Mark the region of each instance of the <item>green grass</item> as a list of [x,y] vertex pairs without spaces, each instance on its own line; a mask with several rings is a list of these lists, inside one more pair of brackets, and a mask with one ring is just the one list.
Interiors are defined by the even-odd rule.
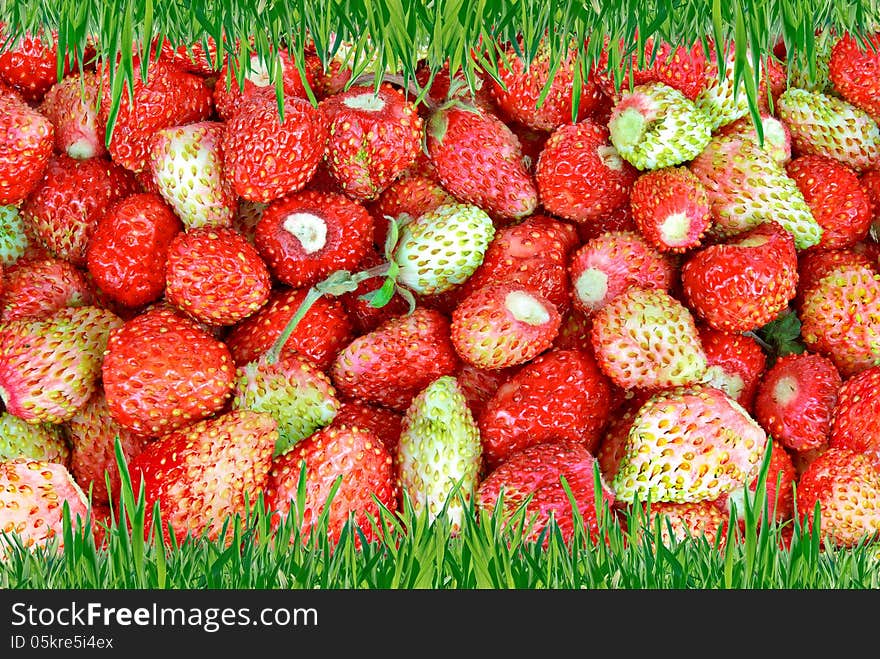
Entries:
[[[258,501],[244,519],[230,519],[231,542],[191,539],[179,546],[163,544],[158,522],[144,534],[145,505],[142,497],[136,497],[124,486],[122,508],[125,524],[113,523],[106,533],[106,545],[98,547],[89,526],[66,524],[63,552],[51,547],[30,550],[16,544],[0,564],[0,589],[589,589],[874,589],[880,587],[880,555],[877,545],[864,544],[847,550],[824,546],[819,535],[792,521],[792,541],[786,549],[780,546],[781,525],[761,523],[755,509],[747,505],[744,534],[731,524],[724,548],[711,545],[702,537],[663,543],[659,521],[648,529],[643,512],[628,512],[622,519],[603,508],[600,536],[608,542],[593,543],[587,533],[577,533],[567,544],[553,523],[536,542],[523,543],[524,508],[505,522],[499,511],[469,511],[458,534],[451,534],[444,516],[432,522],[406,505],[398,514],[385,510],[375,530],[382,541],[366,542],[361,530],[348,525],[335,546],[319,530],[306,543],[298,534],[299,523],[293,516],[273,535],[269,516]],[[292,543],[274,541],[277,537],[294,538]]]

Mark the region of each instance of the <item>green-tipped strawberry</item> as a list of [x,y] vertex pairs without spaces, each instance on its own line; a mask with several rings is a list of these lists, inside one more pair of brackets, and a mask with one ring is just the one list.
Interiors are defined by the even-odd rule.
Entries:
[[640,170],[656,169],[678,165],[692,159],[702,151],[711,138],[711,129],[708,117],[680,92],[662,83],[655,82],[637,86],[630,92],[625,93],[620,101],[615,105],[608,125],[611,141],[621,156]]
[[688,309],[665,291],[632,286],[612,300],[595,314],[591,332],[592,344],[600,367],[617,385],[624,388],[655,389],[698,383],[704,375],[707,365],[693,317]]
[[[92,397],[64,426],[66,435],[71,444],[70,469],[80,487],[89,494],[93,502],[119,501],[121,482],[115,449],[118,440],[127,465],[147,446],[150,441],[122,427],[113,420],[103,392],[99,390]],[[109,493],[106,485],[108,476],[110,484]]]
[[264,358],[247,364],[237,369],[232,409],[247,409],[270,414],[278,423],[278,439],[274,452],[275,456],[284,454],[300,441],[333,421],[340,405],[329,378],[309,360],[297,355],[291,355],[271,364]]
[[[198,537],[204,534],[211,539],[218,539],[224,526],[237,515],[243,519],[247,512],[246,504],[254,505],[267,484],[272,452],[277,440],[276,424],[270,415],[247,410],[236,410],[211,419],[205,419],[165,435],[148,445],[128,466],[135,492],[143,485],[147,512],[145,528],[151,528],[153,507],[158,502],[166,542],[170,541],[169,524],[177,541],[182,542],[188,534]],[[230,538],[232,530],[231,525],[226,530]]]
[[29,242],[23,221],[17,207],[12,205],[0,206],[0,266],[6,267],[15,263],[26,253]]
[[775,221],[793,235],[797,249],[805,249],[819,243],[822,231],[795,182],[787,175],[783,166],[753,141],[733,136],[713,138],[702,152],[688,165],[706,189],[712,209],[713,224],[709,234],[724,239],[751,229],[764,222]]
[[[72,523],[76,527],[78,516],[84,523],[88,515],[88,500],[63,464],[24,459],[0,462],[0,531],[17,537],[25,547],[41,548],[55,542],[58,550],[63,549],[63,505],[68,504]],[[8,543],[16,541],[0,536],[0,559],[4,554]]]
[[477,206],[462,204],[449,204],[437,208],[404,225],[393,253],[393,261],[399,269],[396,281],[417,294],[426,295],[444,292],[468,279],[482,262],[485,253],[495,233],[491,217]]
[[23,458],[48,462],[56,462],[67,465],[70,455],[70,448],[60,430],[60,426],[53,424],[30,423],[7,412],[0,412],[0,461],[6,461]]
[[161,195],[171,206],[187,230],[202,227],[230,227],[237,210],[238,200],[223,172],[223,154],[221,148],[224,126],[221,122],[206,121],[165,128],[154,133],[149,143],[148,165]]
[[531,214],[538,204],[538,192],[523,162],[521,146],[517,137],[500,119],[479,107],[466,105],[459,101],[452,101],[437,109],[426,125],[428,153],[437,169],[439,179],[445,189],[461,202],[477,205],[489,213],[504,218],[519,219]]
[[793,148],[801,155],[824,155],[835,159],[859,172],[875,167],[880,161],[880,130],[874,119],[864,111],[837,97],[796,88],[789,88],[780,97],[777,104],[779,117],[785,122],[791,132]]
[[451,338],[458,354],[466,362],[476,367],[493,369],[510,367],[527,362],[546,350],[552,345],[558,331],[561,320],[559,313],[552,303],[532,289],[515,284],[499,283],[481,287],[464,299],[456,308],[452,315]]
[[61,423],[71,418],[88,400],[97,388],[101,373],[102,359],[111,330],[123,322],[111,312],[92,306],[60,309],[44,320],[15,320],[0,324],[0,397],[4,400],[7,411],[30,422]]
[[438,518],[447,502],[446,514],[453,530],[460,529],[465,503],[470,500],[476,491],[482,463],[479,431],[464,397],[454,377],[442,376],[430,384],[414,398],[404,417],[397,457],[397,471],[401,491],[409,497],[416,512],[427,509],[430,519]]
[[768,440],[766,433],[739,404],[717,388],[698,386],[670,389],[651,398],[639,409],[629,433],[624,455],[612,484],[618,500],[629,502],[642,501],[695,502],[715,499],[748,483],[758,473]]

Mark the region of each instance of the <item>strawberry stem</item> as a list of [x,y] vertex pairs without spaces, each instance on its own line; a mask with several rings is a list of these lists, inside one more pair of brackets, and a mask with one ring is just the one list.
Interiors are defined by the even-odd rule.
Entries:
[[277,363],[280,357],[280,354],[285,344],[296,328],[298,324],[313,305],[324,294],[315,287],[311,287],[306,296],[294,315],[285,327],[265,356],[266,362],[270,365]]

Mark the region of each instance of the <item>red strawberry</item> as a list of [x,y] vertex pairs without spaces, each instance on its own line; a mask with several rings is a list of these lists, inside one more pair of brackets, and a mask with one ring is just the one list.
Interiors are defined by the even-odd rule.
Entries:
[[627,201],[638,172],[632,165],[620,157],[615,148],[611,145],[607,128],[587,119],[577,124],[562,126],[551,135],[539,157],[535,172],[535,177],[543,207],[550,213],[578,222],[586,222],[600,218],[612,212]]
[[838,390],[831,421],[830,440],[830,447],[846,449],[865,455],[880,471],[880,387],[880,367],[873,366],[847,379]]
[[[133,172],[139,172],[147,167],[151,138],[156,131],[173,126],[178,126],[207,119],[212,110],[211,93],[204,80],[165,60],[151,62],[148,69],[146,82],[140,78],[140,62],[135,58],[133,87],[123,84],[118,110],[108,148],[111,156],[115,162]],[[106,124],[112,104],[112,86],[110,82],[110,69],[106,65],[101,68],[102,94],[99,115],[99,122]],[[114,75],[121,75],[122,71],[116,71]]]
[[376,93],[373,87],[353,86],[321,102],[320,108],[326,117],[329,129],[326,157],[329,172],[348,196],[360,201],[375,199],[395,179],[414,163],[421,146],[423,122],[414,105],[406,99],[401,91],[387,83],[381,85]]
[[[39,34],[25,33],[20,41],[4,45],[0,54],[0,82],[4,82],[12,86],[29,102],[38,103],[54,83],[58,82],[57,61],[58,57],[56,41],[56,35],[47,35],[41,31]],[[63,74],[69,73],[72,69],[69,59],[64,64]],[[11,39],[11,35],[5,35],[2,39]]]
[[864,110],[876,120],[880,117],[880,86],[877,81],[880,74],[880,34],[864,34],[866,45],[862,47],[852,34],[846,33],[833,45],[828,63],[828,75],[835,89],[846,101]]
[[255,245],[278,281],[294,287],[306,287],[317,283],[336,270],[354,270],[365,255],[372,242],[373,218],[361,204],[340,194],[303,191],[276,199],[265,208],[256,229]]
[[455,375],[456,380],[472,414],[475,419],[479,417],[488,402],[494,395],[500,386],[506,382],[518,371],[518,367],[514,367],[499,369],[485,369],[475,367],[464,361]]
[[232,393],[234,382],[234,367],[230,353],[226,346],[187,319],[167,308],[157,307],[142,313],[129,321],[111,336],[103,364],[103,381],[106,398],[113,419],[123,427],[142,435],[156,436],[196,422],[217,413],[224,407]]
[[42,180],[22,206],[22,216],[31,226],[39,240],[54,256],[68,260],[76,266],[82,267],[86,265],[86,254],[88,243],[100,219],[108,207],[114,202],[137,191],[136,181],[128,171],[111,161],[100,158],[75,160],[64,154],[54,156],[49,162]]
[[564,55],[552,53],[545,42],[527,65],[512,47],[507,49],[498,62],[498,74],[501,84],[491,77],[486,76],[491,83],[490,92],[504,117],[540,131],[552,131],[562,125],[582,120],[591,114],[600,101],[602,93],[590,76],[580,82],[577,111],[573,114],[574,96],[574,81],[577,51],[573,44]]
[[538,201],[537,190],[522,160],[521,144],[511,130],[496,116],[480,108],[463,104],[459,101],[452,101],[437,109],[427,123],[427,149],[443,187],[459,201],[476,205],[493,215],[507,219],[518,219],[530,215],[536,208]]
[[[327,533],[332,541],[337,541],[350,517],[369,542],[376,537],[372,525],[376,523],[380,514],[379,504],[393,512],[397,507],[397,491],[394,480],[391,456],[377,437],[367,429],[334,424],[309,437],[284,455],[276,458],[272,466],[267,487],[267,503],[270,509],[279,513],[275,523],[293,513],[300,526],[291,528],[304,541],[308,541],[338,479],[340,484],[327,512]],[[303,467],[306,479],[304,510],[296,510],[295,506]]]
[[706,247],[692,254],[682,268],[681,275],[684,293],[689,307],[713,328],[731,332],[743,332],[757,329],[775,318],[795,296],[797,284],[797,256],[792,236],[775,222],[766,222],[725,243]]
[[515,452],[532,445],[559,439],[578,443],[592,452],[597,446],[601,432],[610,415],[610,382],[600,371],[594,358],[588,350],[553,350],[526,364],[499,388],[488,402],[478,419],[486,463],[491,468],[502,462]]
[[0,397],[4,402],[7,411],[29,422],[62,423],[76,414],[98,388],[102,365],[102,359],[111,330],[120,326],[122,321],[111,312],[92,306],[62,308],[43,320],[23,319],[0,323]]
[[[66,435],[72,446],[70,469],[77,482],[91,497],[93,502],[109,502],[112,495],[112,500],[118,502],[120,494],[120,476],[115,453],[115,444],[118,438],[127,465],[147,446],[149,440],[138,436],[123,428],[112,419],[103,392],[97,391],[81,409],[70,419],[64,425]],[[107,477],[110,483],[110,492],[107,488]]]
[[203,121],[182,126],[169,127],[154,132],[149,145],[149,169],[156,187],[165,200],[172,206],[187,230],[204,226],[230,227],[238,208],[238,200],[223,172],[221,144],[225,124],[211,121]]
[[671,261],[649,245],[641,235],[635,232],[607,232],[586,242],[572,256],[568,267],[574,307],[590,317],[631,286],[671,290],[675,273]]
[[344,396],[359,398],[367,402],[379,404],[401,412],[407,409],[415,396],[425,387],[440,376],[454,374],[458,367],[459,360],[450,338],[450,323],[446,316],[432,309],[418,308],[411,314],[402,316],[387,321],[371,332],[355,339],[338,353],[330,371],[335,387]]
[[871,215],[872,221],[871,232],[873,236],[877,236],[877,231],[880,230],[880,168],[874,168],[863,171],[859,179],[863,189],[867,195],[871,206]]
[[20,319],[43,319],[64,307],[75,307],[90,304],[94,301],[91,290],[82,272],[66,261],[52,258],[20,261],[5,270],[3,277],[3,290],[0,294],[0,320],[5,321]]
[[819,243],[808,249],[814,250],[850,247],[866,237],[872,219],[870,199],[861,184],[855,171],[837,160],[821,155],[806,155],[793,159],[786,167],[787,173],[797,184],[814,217],[822,228],[822,234]]
[[[57,549],[62,549],[64,544],[63,527],[63,507],[65,503],[69,506],[70,518],[75,527],[78,517],[84,522],[88,514],[88,501],[65,466],[58,463],[46,462],[24,459],[0,462],[0,532],[17,536],[24,547],[42,548],[53,542],[57,542]],[[0,557],[4,556],[9,543],[16,542],[0,534]]]
[[702,382],[723,391],[750,412],[767,365],[767,358],[759,343],[753,338],[744,334],[726,332],[701,324],[698,328],[700,339],[707,361],[707,370]]
[[532,359],[550,347],[558,331],[561,319],[556,307],[548,300],[532,289],[515,284],[500,283],[481,287],[464,299],[456,308],[452,315],[451,338],[457,352],[463,361],[480,368],[498,369],[522,364]]
[[[244,518],[247,512],[246,503],[254,504],[266,486],[277,434],[275,421],[267,414],[245,410],[236,410],[211,419],[205,419],[169,433],[152,442],[131,461],[129,468],[135,493],[143,484],[147,514],[144,529],[151,529],[153,506],[158,503],[166,542],[170,541],[168,529],[170,523],[177,543],[181,543],[189,534],[218,539],[225,523],[231,523],[234,516]],[[231,525],[226,532],[231,535]]]
[[168,301],[199,322],[217,326],[232,325],[258,311],[268,300],[271,290],[271,281],[268,268],[256,250],[235,229],[204,227],[176,234],[168,247],[166,267],[166,296]]
[[159,299],[165,289],[165,266],[169,248],[174,236],[183,231],[183,225],[165,202],[157,194],[138,193],[126,197],[112,204],[100,219],[88,245],[86,256],[88,269],[101,292],[114,302],[130,308],[136,308]]
[[280,122],[277,100],[272,89],[247,96],[233,117],[227,121],[222,146],[224,171],[237,195],[247,200],[266,203],[303,188],[313,176],[324,155],[328,132],[323,115],[307,101],[296,97],[289,97],[284,100],[284,123]]
[[684,252],[699,245],[704,234],[711,224],[711,211],[707,194],[700,180],[687,167],[669,167],[647,172],[639,177],[633,185],[630,200],[634,220],[644,238],[658,250],[666,252]]
[[831,428],[832,414],[835,408],[842,381],[838,371],[830,360],[818,354],[804,353],[786,355],[779,358],[762,378],[755,401],[755,419],[777,440],[787,448],[797,452],[820,448],[828,444]]
[[580,243],[582,244],[605,233],[622,231],[633,232],[640,232],[632,215],[631,205],[628,197],[625,203],[606,215],[583,222],[577,223],[576,227]]
[[566,542],[570,542],[575,532],[572,500],[562,482],[563,477],[572,494],[586,534],[595,542],[600,538],[600,510],[607,507],[606,512],[614,502],[614,496],[604,483],[600,485],[601,502],[596,503],[596,459],[584,446],[568,442],[552,441],[531,446],[513,454],[482,481],[477,492],[477,506],[490,514],[499,504],[505,518],[509,519],[525,503],[524,529],[527,541],[537,541],[552,517]]
[[38,184],[49,161],[54,143],[54,127],[48,119],[25,103],[18,95],[8,89],[0,88],[0,205],[18,204],[26,198]]
[[880,471],[865,455],[845,449],[832,448],[816,458],[799,478],[796,501],[798,512],[808,529],[816,522],[814,513],[817,503],[820,510],[820,531],[823,541],[839,547],[851,547],[863,542],[875,540],[880,532]]
[[402,426],[403,416],[389,409],[367,403],[358,399],[351,399],[342,402],[333,421],[336,426],[343,425],[364,429],[374,434],[394,459],[397,453]]
[[397,179],[381,192],[376,200],[367,206],[375,219],[374,244],[381,249],[384,245],[388,227],[387,217],[398,218],[404,213],[413,218],[455,201],[436,180],[422,175],[408,175]]
[[[249,54],[247,68],[244,72],[242,87],[238,85],[237,78],[239,71],[237,56],[228,56],[221,70],[213,92],[213,98],[219,117],[226,121],[230,120],[240,109],[245,102],[253,96],[263,94],[268,91],[274,94],[274,82],[269,76],[268,66],[261,62],[256,52]],[[317,89],[316,85],[320,63],[316,58],[306,57],[304,61],[305,81],[300,73],[295,60],[285,48],[278,50],[276,64],[280,66],[284,97],[308,99],[305,83],[313,90]]]
[[216,40],[207,34],[204,39],[190,44],[180,44],[175,47],[168,39],[163,40],[161,47],[161,57],[170,59],[179,66],[190,72],[206,76],[214,74],[220,66]]
[[[311,359],[320,369],[325,370],[331,365],[338,351],[352,339],[352,323],[341,302],[332,298],[322,297],[317,300],[300,321],[280,354],[285,355],[299,353]],[[236,324],[225,339],[238,367],[256,359],[262,354],[269,350],[296,312],[308,293],[307,289],[278,288],[271,293],[269,300],[259,311]]]
[[40,110],[53,124],[55,131],[55,149],[76,159],[82,159],[107,156],[107,150],[105,144],[105,125],[98,120],[98,105],[101,91],[99,77],[95,72],[86,71],[81,74],[67,77],[52,86],[45,96],[40,106]]

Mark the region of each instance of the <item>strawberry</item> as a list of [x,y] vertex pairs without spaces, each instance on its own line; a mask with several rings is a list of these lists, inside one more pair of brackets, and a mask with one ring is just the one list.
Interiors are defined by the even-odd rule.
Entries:
[[[103,392],[98,390],[75,415],[64,424],[65,434],[71,444],[71,454],[70,469],[77,482],[90,496],[92,502],[119,502],[121,481],[115,450],[118,440],[127,465],[149,444],[148,440],[125,429],[113,420]],[[111,485],[108,491],[107,479]]]
[[480,483],[476,497],[478,508],[490,514],[499,508],[508,524],[516,523],[516,538],[520,538],[518,517],[510,518],[524,505],[523,521],[524,541],[533,542],[540,540],[552,518],[565,541],[570,543],[576,531],[575,518],[570,491],[577,509],[577,520],[583,524],[583,530],[595,543],[600,537],[600,516],[606,513],[615,500],[613,492],[601,480],[598,487],[599,502],[597,502],[596,459],[584,446],[570,442],[553,441],[530,446],[512,454],[507,460],[497,467]]
[[602,370],[614,383],[623,388],[656,389],[698,383],[705,374],[707,366],[705,353],[702,348],[693,317],[688,309],[665,291],[633,286],[612,299],[593,316],[591,339],[597,361]]
[[412,314],[398,317],[385,322],[376,329],[353,340],[338,353],[331,367],[330,374],[337,391],[343,395],[382,405],[401,412],[407,410],[414,396],[441,375],[453,375],[460,363],[450,338],[450,323],[447,317],[434,309],[416,308]]
[[[710,50],[710,58],[706,70],[707,84],[694,101],[696,105],[708,117],[710,127],[713,133],[731,123],[749,114],[748,96],[744,76],[751,76],[754,80],[754,67],[751,61],[747,61],[741,78],[736,81],[735,70],[735,44],[729,43],[723,53],[725,70],[722,75],[715,48]],[[760,69],[761,86],[766,96],[766,89],[769,58],[765,58],[759,63]],[[766,103],[764,98],[759,87],[759,99]],[[751,60],[751,51],[747,55]]]
[[614,107],[608,125],[610,139],[620,156],[640,170],[652,170],[678,165],[692,159],[702,151],[711,138],[709,118],[679,91],[659,82],[636,86],[631,92],[625,92],[620,100]]
[[482,454],[479,430],[455,377],[442,376],[425,387],[413,400],[404,417],[395,464],[399,486],[403,496],[408,497],[416,514],[427,511],[429,521],[444,515],[449,522],[453,533],[460,530],[467,503],[472,500],[477,488],[482,464]]
[[10,461],[0,462],[0,533],[0,557],[4,556],[7,548],[17,546],[16,541],[2,534],[15,535],[24,547],[37,549],[51,546],[60,551],[64,544],[63,505],[67,504],[74,529],[78,519],[85,521],[88,515],[88,503],[85,496],[63,464],[22,458]]
[[[331,541],[338,541],[349,518],[359,528],[368,542],[375,538],[374,526],[380,515],[380,505],[392,512],[397,509],[397,494],[391,456],[372,432],[352,426],[334,424],[315,433],[288,452],[273,461],[266,489],[268,508],[278,513],[275,524],[292,514],[300,526],[291,528],[304,541],[308,541],[322,514],[326,514],[326,531]],[[305,498],[302,511],[297,509],[298,495],[303,469],[305,473]],[[337,481],[339,485],[327,511],[325,507]]]
[[646,172],[635,181],[630,198],[633,217],[642,236],[656,249],[663,252],[684,252],[699,245],[712,220],[708,196],[700,180],[687,167],[669,167]]
[[495,369],[519,365],[532,359],[550,347],[557,333],[561,320],[559,313],[552,303],[529,287],[500,283],[481,287],[464,299],[456,308],[452,315],[451,338],[456,351],[463,361],[480,368]]
[[650,533],[659,528],[659,538],[664,547],[673,548],[689,541],[705,541],[710,546],[717,546],[720,551],[727,545],[729,515],[714,502],[710,501],[688,502],[673,502],[657,501],[647,506],[645,523]]
[[85,70],[83,73],[67,77],[53,85],[46,94],[40,106],[40,112],[51,121],[54,127],[55,148],[57,152],[64,153],[75,159],[83,159],[106,156],[105,135],[106,126],[98,120],[98,105],[101,91],[100,86],[100,79],[97,73]]
[[754,331],[774,319],[796,295],[798,266],[793,237],[775,222],[766,222],[725,243],[711,245],[697,251],[691,255],[681,269],[681,279],[686,300],[690,309],[713,328],[730,332]]
[[795,88],[790,88],[780,96],[777,105],[778,115],[787,125],[791,133],[793,149],[798,155],[823,155],[835,159],[859,173],[880,163],[880,129],[874,119],[863,110],[837,97]]
[[[57,58],[58,60],[57,34],[47,35],[42,30],[37,33],[27,32],[17,41],[11,43],[11,35],[2,37],[3,43],[2,53],[0,53],[0,81],[13,86],[28,102],[39,103],[47,92],[58,80]],[[72,70],[71,62],[68,58],[64,63],[62,73],[66,74]],[[6,39],[10,39],[10,43],[5,43]]]
[[128,321],[110,337],[103,363],[103,386],[112,418],[123,427],[141,435],[157,436],[199,421],[222,410],[232,393],[234,382],[234,368],[231,355],[226,346],[191,321],[168,308],[158,307],[148,310]]
[[880,469],[880,397],[877,386],[880,381],[880,367],[873,366],[847,379],[837,391],[836,402],[833,406],[829,440],[831,448],[846,449],[865,455],[874,465],[876,469]]
[[631,190],[625,202],[607,215],[576,224],[577,233],[581,244],[585,243],[607,232],[621,231],[638,232],[639,230],[632,215],[630,199]]
[[[170,542],[171,533],[179,544],[189,535],[216,540],[236,515],[243,519],[248,512],[247,504],[253,505],[267,485],[272,453],[277,437],[276,424],[270,415],[246,410],[237,410],[209,419],[204,419],[168,433],[150,443],[128,464],[135,493],[143,486],[146,509],[145,529],[150,529],[153,522],[153,506],[158,504],[165,541]],[[228,526],[225,530],[230,538],[232,529]]]
[[41,320],[23,319],[0,323],[0,397],[5,403],[7,411],[29,422],[62,423],[76,414],[98,388],[103,356],[109,334],[123,322],[111,312],[91,306],[64,308]]
[[137,191],[137,184],[129,172],[113,162],[102,158],[75,160],[64,154],[52,156],[46,168],[44,176],[22,207],[22,215],[25,221],[30,224],[40,242],[55,256],[69,261],[79,267],[85,266],[87,261],[86,254],[89,241],[101,217],[112,203]]
[[550,132],[562,125],[580,121],[589,116],[600,102],[603,93],[589,75],[586,79],[579,79],[578,104],[575,113],[574,102],[575,69],[577,50],[571,43],[565,53],[554,53],[545,41],[527,64],[511,46],[504,52],[498,62],[498,81],[488,75],[491,95],[505,120],[520,122],[527,127],[540,131]]
[[815,511],[817,504],[819,509],[819,530],[824,544],[840,547],[850,547],[875,540],[880,532],[880,472],[866,456],[846,449],[832,448],[816,458],[799,478],[796,502],[800,517],[809,530],[816,523]]
[[232,325],[258,311],[269,299],[272,284],[268,268],[256,250],[235,229],[203,227],[179,233],[172,239],[168,247],[165,268],[166,297],[168,301],[197,321],[216,326]]
[[707,371],[701,383],[720,389],[751,413],[755,396],[767,366],[767,357],[757,339],[745,334],[726,332],[714,329],[706,324],[698,324],[698,330],[700,341],[707,358]]
[[794,236],[796,249],[805,249],[820,242],[822,231],[795,182],[787,175],[783,166],[751,140],[732,136],[715,136],[697,157],[690,162],[689,168],[697,175],[707,192],[712,210],[713,224],[708,234],[719,239],[728,238],[749,230],[764,222],[777,222]]
[[418,294],[427,295],[445,292],[469,278],[481,263],[488,246],[495,234],[495,228],[489,215],[475,205],[454,203],[438,207],[407,223],[401,228],[399,238],[392,254],[394,262],[400,269],[395,281]]
[[625,401],[615,412],[606,425],[598,444],[593,452],[596,456],[602,476],[609,483],[613,482],[621,462],[624,456],[630,430],[640,407],[651,395],[645,394],[636,398]]
[[264,210],[255,232],[255,245],[277,280],[294,287],[305,287],[315,284],[336,270],[354,270],[366,254],[372,240],[373,218],[361,204],[340,194],[304,191],[286,195],[274,200]]
[[859,178],[860,183],[869,200],[871,209],[871,217],[870,236],[876,236],[880,230],[880,168],[865,170]]
[[831,359],[844,379],[880,363],[880,343],[877,338],[880,333],[880,277],[873,268],[863,265],[842,264],[833,267],[804,292],[800,312],[802,338],[807,348]]
[[[292,335],[285,343],[280,355],[299,353],[310,359],[322,370],[326,370],[333,362],[336,355],[352,338],[352,328],[351,321],[341,302],[333,298],[321,297],[309,309],[297,325]],[[271,348],[306,297],[308,290],[282,287],[274,290],[270,295],[269,301],[258,311],[234,325],[226,338],[226,342],[233,356],[236,366],[241,366],[256,359]]]
[[500,386],[506,382],[518,371],[518,367],[514,367],[499,369],[485,369],[475,367],[463,361],[455,375],[458,385],[474,417],[478,418],[488,402],[494,395]]
[[376,220],[373,239],[376,247],[384,247],[388,226],[387,217],[398,219],[404,214],[416,218],[441,206],[456,202],[454,198],[435,180],[427,176],[416,174],[402,176],[394,181],[380,193],[376,199],[366,206]]
[[394,460],[396,460],[403,419],[402,415],[389,409],[367,403],[356,398],[342,401],[333,420],[336,425],[346,425],[350,427],[358,427],[373,433],[379,440]]
[[237,210],[238,200],[223,172],[223,154],[221,148],[225,124],[213,121],[203,121],[160,129],[153,134],[149,142],[148,165],[160,194],[174,210],[187,230],[206,226],[215,227],[230,227]]
[[267,203],[282,196],[302,189],[313,176],[324,155],[328,132],[326,123],[321,113],[307,101],[296,97],[284,98],[284,123],[280,122],[277,102],[274,93],[270,90],[247,96],[233,117],[227,121],[221,145],[223,156],[223,171],[238,196],[250,201]]
[[487,465],[492,469],[517,451],[533,445],[558,439],[577,443],[592,451],[597,445],[603,428],[609,418],[611,395],[610,382],[598,368],[596,361],[588,350],[554,350],[544,354],[525,365],[502,384],[488,401],[477,420],[480,428],[484,455]]
[[[203,79],[166,60],[150,62],[145,80],[141,79],[140,62],[135,57],[133,86],[123,83],[118,109],[108,147],[113,161],[133,172],[139,172],[148,167],[151,138],[156,131],[166,128],[205,120],[210,116],[212,109],[211,92]],[[102,92],[98,121],[103,124],[107,123],[112,104],[113,88],[111,82],[110,67],[105,64],[100,69]],[[122,75],[121,71],[116,70],[113,75]]]
[[535,178],[540,195],[540,202],[547,211],[555,215],[578,222],[587,222],[604,216],[623,205],[628,199],[631,188],[638,174],[637,170],[628,162],[623,159],[609,140],[608,130],[603,126],[587,119],[577,124],[562,126],[552,133],[539,157],[535,172]]
[[5,322],[21,319],[44,319],[61,309],[68,307],[78,307],[94,303],[94,297],[82,272],[66,261],[52,258],[22,261],[6,269],[3,278],[3,290],[0,296],[0,320]]
[[699,385],[688,387],[675,387],[655,395],[639,408],[628,436],[623,458],[612,484],[618,500],[626,502],[665,501],[682,503],[713,500],[746,484],[758,473],[768,440],[766,433],[739,404],[718,389]]
[[719,129],[717,134],[721,136],[745,139],[755,143],[778,163],[784,166],[791,160],[792,154],[791,133],[786,124],[776,117],[763,111],[760,115],[760,122],[763,134],[763,144],[760,142],[755,123],[751,116],[743,117]]
[[331,175],[347,195],[361,202],[374,199],[414,162],[421,147],[423,122],[414,105],[408,101],[402,91],[385,82],[376,90],[366,86],[353,86],[322,101],[320,107],[328,122],[329,134],[325,158]]
[[868,272],[876,270],[876,264],[869,257],[850,248],[828,250],[808,250],[799,254],[798,263],[798,293],[795,301],[798,309],[802,308],[803,301],[807,292],[823,278],[839,266],[845,266],[857,268],[865,268]]
[[278,456],[290,450],[295,444],[333,421],[340,405],[329,378],[310,361],[298,355],[289,355],[273,363],[264,357],[240,367],[236,371],[232,405],[233,409],[247,409],[270,414],[277,423],[278,439],[273,456]]
[[161,56],[169,59],[182,68],[190,72],[205,76],[211,76],[222,66],[218,56],[218,49],[216,40],[209,35],[205,35],[203,40],[185,44],[173,45],[168,39],[164,39],[161,44]]
[[871,207],[870,198],[862,186],[855,171],[834,159],[819,155],[803,155],[789,162],[786,167],[787,174],[795,181],[809,206],[812,214],[822,229],[821,240],[810,249],[833,249],[850,247],[866,237],[871,223]]
[[[243,74],[242,86],[238,84],[240,60],[235,56],[228,56],[219,73],[218,80],[213,90],[213,99],[219,118],[228,122],[252,96],[264,94],[268,91],[274,93],[274,81],[270,77],[268,63],[262,62],[256,52],[251,52],[247,58],[247,67]],[[284,48],[277,50],[274,63],[280,68],[284,98],[293,98],[308,99],[305,84],[315,91],[318,71],[315,60],[307,57],[304,62],[304,77],[300,72],[295,58]]]
[[27,254],[29,246],[29,240],[24,223],[17,207],[12,205],[0,206],[0,267],[7,267],[12,265]]
[[[765,479],[765,493],[767,509],[773,511],[772,519],[780,524],[792,518],[794,511],[794,486],[797,481],[796,469],[792,458],[780,442],[770,439],[771,455]],[[764,510],[756,499],[760,472],[752,480],[749,484],[719,497],[713,503],[725,513],[732,516],[736,513],[735,518],[739,524],[741,530],[745,532],[745,514],[747,505],[751,505],[759,520]]]
[[824,356],[808,353],[792,354],[781,356],[762,378],[755,400],[755,418],[780,444],[793,451],[804,451],[823,447],[829,443],[832,417],[837,401],[842,379],[833,363]]
[[183,230],[183,225],[171,209],[158,195],[149,193],[136,193],[114,202],[100,219],[89,242],[86,254],[87,269],[102,293],[115,302],[129,308],[137,308],[159,299],[165,290],[165,268],[169,248],[175,236]]
[[67,466],[70,458],[70,448],[59,425],[43,423],[30,423],[7,412],[0,412],[0,461],[8,461],[20,458],[49,462],[55,462]]
[[55,130],[51,122],[41,114],[29,106],[14,92],[0,88],[0,206],[19,204],[30,194],[39,183],[48,164],[54,144]]
[[[355,290],[339,296],[349,316],[357,334],[367,333],[375,329],[384,322],[394,317],[399,316],[407,312],[409,307],[405,299],[399,293],[395,292],[387,303],[380,307],[373,306],[371,299],[384,284],[384,280],[376,278],[367,278],[360,282]],[[365,271],[382,266],[386,261],[376,249],[370,247],[358,266],[360,270]]]
[[880,33],[865,34],[865,45],[861,45],[852,34],[845,33],[833,44],[828,61],[828,77],[835,91],[849,103],[865,111],[874,118],[880,118],[880,86],[877,81],[880,70],[880,55],[877,50],[880,45]]
[[809,70],[809,63],[802,57],[788,57],[786,62],[789,73],[789,86],[800,88],[810,91],[818,91],[826,94],[834,93],[834,85],[830,78],[830,62],[832,50],[839,40],[839,36],[832,29],[821,29],[816,31],[814,38],[814,54],[813,63],[815,67],[815,75],[811,78]]
[[426,144],[428,153],[437,170],[439,181],[446,190],[462,203],[477,205],[488,213],[506,219],[519,219],[532,214],[538,203],[538,194],[535,185],[522,160],[521,144],[511,130],[496,116],[478,107],[453,100],[439,107],[431,116],[426,125]]

